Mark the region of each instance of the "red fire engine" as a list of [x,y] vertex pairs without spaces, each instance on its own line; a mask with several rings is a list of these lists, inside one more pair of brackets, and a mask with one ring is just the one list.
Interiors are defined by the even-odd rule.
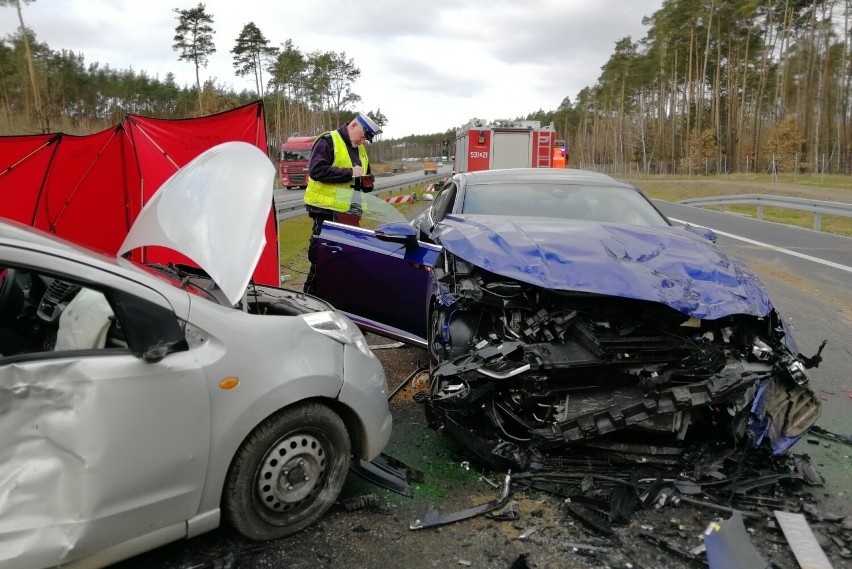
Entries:
[[456,132],[455,149],[455,172],[524,167],[554,167],[553,158],[555,139],[556,134],[552,125],[541,127],[540,121],[519,120],[515,121],[499,120],[489,123],[485,120],[473,118]]

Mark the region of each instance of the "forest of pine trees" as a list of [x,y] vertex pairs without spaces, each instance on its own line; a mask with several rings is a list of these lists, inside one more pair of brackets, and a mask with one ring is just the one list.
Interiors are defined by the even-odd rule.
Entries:
[[[557,137],[568,141],[571,165],[627,164],[644,173],[697,173],[786,171],[852,174],[852,46],[852,0],[664,0],[660,9],[646,19],[647,34],[641,39],[627,37],[617,41],[595,85],[584,88],[573,101],[567,96],[555,110],[533,112],[522,118],[555,125]],[[163,78],[149,76],[144,70],[120,70],[96,63],[85,64],[84,54],[54,49],[38,40],[37,31],[27,27],[20,9],[25,0],[0,0],[0,10],[16,12],[22,27],[0,41],[0,135],[63,132],[75,134],[93,133],[122,121],[126,112],[164,118],[180,118],[216,113],[262,98],[265,103],[270,142],[292,135],[312,135],[350,119],[360,98],[352,89],[361,71],[344,52],[303,52],[288,39],[275,48],[254,23],[247,24],[231,49],[236,75],[254,77],[256,90],[236,93],[198,75],[198,84],[180,88],[171,74]],[[215,17],[200,4],[196,8],[176,11],[175,50],[200,71],[204,49],[215,49],[203,30],[215,31]],[[381,142],[370,152],[391,157],[390,147],[399,142],[409,142],[429,156],[455,126],[447,124],[448,131]],[[382,125],[391,120],[377,109],[369,113]]]

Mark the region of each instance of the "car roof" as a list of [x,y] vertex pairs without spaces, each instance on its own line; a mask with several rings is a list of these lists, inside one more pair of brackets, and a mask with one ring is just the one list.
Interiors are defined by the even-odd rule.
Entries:
[[0,218],[0,241],[13,244],[17,246],[25,245],[30,246],[35,246],[42,249],[48,248],[59,249],[66,251],[73,251],[85,254],[97,254],[97,252],[87,247],[75,244],[71,242],[41,230],[10,219]]
[[602,173],[592,171],[576,169],[532,168],[512,168],[467,172],[459,175],[464,176],[466,184],[478,184],[516,182],[546,182],[568,184],[601,185],[636,190],[635,186]]

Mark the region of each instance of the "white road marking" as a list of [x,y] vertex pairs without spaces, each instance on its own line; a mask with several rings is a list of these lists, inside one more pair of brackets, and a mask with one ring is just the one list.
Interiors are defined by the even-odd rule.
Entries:
[[[806,260],[848,272],[852,273],[852,267],[829,261],[787,249],[736,235],[720,231],[706,226],[702,226],[712,230],[718,235],[720,235],[751,244],[767,248],[777,252],[786,254]],[[691,224],[686,221],[670,217],[669,219],[675,222],[685,224]]]

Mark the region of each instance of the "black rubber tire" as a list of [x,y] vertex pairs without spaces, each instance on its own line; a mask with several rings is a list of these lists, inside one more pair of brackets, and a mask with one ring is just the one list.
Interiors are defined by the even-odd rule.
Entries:
[[222,503],[225,519],[242,535],[252,540],[263,541],[280,538],[302,530],[320,518],[334,503],[345,481],[350,460],[351,445],[347,430],[341,418],[327,406],[316,403],[306,403],[285,409],[269,417],[252,432],[236,453],[229,470],[224,489]]

